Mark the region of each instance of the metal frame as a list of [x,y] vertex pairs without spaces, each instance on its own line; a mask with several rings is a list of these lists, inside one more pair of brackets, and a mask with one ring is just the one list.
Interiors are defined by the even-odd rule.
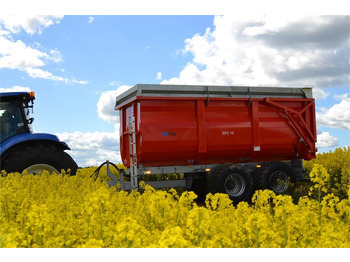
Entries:
[[[307,101],[306,99],[305,103],[307,103],[304,107],[304,108],[298,111],[291,108],[285,106],[279,103],[278,99],[269,98],[265,98],[264,101],[268,104],[284,111],[294,130],[300,138],[299,143],[302,142],[309,147],[311,152],[316,153],[314,148],[313,147],[313,146],[317,140],[316,130],[316,126],[314,123],[313,128],[313,130],[310,130],[307,125],[303,116],[303,115],[309,107],[313,107],[316,105],[311,101]],[[292,116],[291,118],[291,113],[298,118],[298,123]],[[306,130],[306,132],[303,131]]]
[[206,172],[207,169],[212,169],[220,164],[200,165],[192,165],[172,166],[162,166],[144,167],[141,163],[138,168],[138,173],[141,174],[165,174],[186,173],[199,173]]
[[[152,167],[143,167],[140,165],[137,170],[138,174],[146,174],[150,171],[154,174],[183,173],[184,175],[183,179],[172,180],[154,181],[143,181],[147,184],[150,185],[154,188],[171,188],[180,187],[191,188],[194,180],[208,172],[208,168],[212,169],[220,165],[231,165],[229,164],[216,164],[214,165],[205,165],[183,166],[174,166]],[[112,179],[106,183],[111,187],[116,186],[119,182],[120,186],[120,190],[139,190],[138,184],[138,180],[140,175],[135,176],[133,181],[124,181],[124,170],[119,170],[117,166],[108,160],[102,164],[95,170],[94,175],[97,175],[100,169],[103,165],[107,165],[107,175]],[[303,163],[301,159],[296,159],[289,161],[283,163],[289,164],[293,171],[295,181],[304,182],[310,181],[309,178],[304,177],[305,170],[303,167]],[[259,164],[261,168],[261,163],[237,163],[236,165],[243,167],[247,172],[252,173],[256,169]],[[119,172],[119,181],[117,177],[110,170],[110,165],[113,165]],[[128,168],[126,174],[129,178],[132,169]],[[135,188],[135,183],[137,183],[137,187]]]
[[[186,179],[183,179],[179,180],[174,180],[154,181],[145,181],[145,184],[151,185],[154,188],[167,188],[184,187],[188,187],[188,184]],[[138,188],[136,189],[132,188],[131,182],[127,181],[124,181],[124,177],[123,173],[120,173],[120,189],[123,190],[134,190],[138,191],[140,189]]]
[[[203,173],[208,172],[207,170],[218,166],[218,164],[212,165],[205,165],[183,166],[170,166],[148,167],[144,167],[140,163],[135,173],[135,166],[128,167],[126,174],[120,171],[120,176],[119,183],[120,181],[121,190],[128,190],[132,189],[138,191],[139,189],[138,185],[140,176],[149,174],[149,172],[152,174],[177,174],[181,173],[185,174],[184,178],[175,180],[153,181],[144,181],[145,183],[150,185],[154,188],[169,188],[182,187],[191,188],[194,177],[186,174]],[[130,176],[130,181],[124,181],[124,176]],[[112,183],[109,185],[112,186]]]
[[[133,168],[128,168],[125,175],[124,172],[120,172],[120,176],[119,181],[121,190],[134,190],[138,191],[139,189],[138,185],[140,175],[146,175],[149,171],[152,174],[163,174],[184,173],[184,179],[173,180],[153,181],[143,181],[147,184],[150,185],[154,188],[171,188],[180,187],[191,188],[193,181],[195,178],[195,174],[199,174],[209,172],[208,169],[213,169],[218,166],[223,165],[231,165],[228,163],[226,164],[199,165],[187,166],[170,166],[148,167],[143,167],[141,163],[137,169],[137,177],[134,172],[134,177],[135,178],[131,179],[132,173]],[[310,180],[304,177],[304,171],[302,160],[297,159],[295,160],[287,161],[286,164],[290,165],[293,170],[296,181],[308,181]],[[238,165],[244,168],[247,172],[252,173],[257,167],[257,165],[262,163],[237,163],[234,165]],[[110,187],[117,185],[117,179],[111,172],[107,171],[107,175],[113,180],[108,183]],[[124,181],[124,176],[130,176],[131,181]],[[135,182],[137,183],[137,187],[133,186]],[[109,169],[108,162],[107,164],[107,170]]]

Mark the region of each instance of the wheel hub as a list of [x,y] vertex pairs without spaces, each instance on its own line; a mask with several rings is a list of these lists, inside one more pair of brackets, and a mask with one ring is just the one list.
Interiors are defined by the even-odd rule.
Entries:
[[277,170],[279,171],[276,171],[271,174],[269,183],[271,187],[271,188],[275,193],[279,193],[280,194],[285,193],[289,186],[289,178],[287,174],[283,171],[281,170]]
[[30,174],[38,174],[38,173],[43,171],[46,170],[51,174],[54,172],[56,172],[58,175],[60,172],[58,170],[51,166],[46,164],[36,164],[32,165],[27,168],[26,169],[29,175]]
[[226,178],[224,186],[225,186],[225,189],[228,194],[233,197],[237,197],[243,194],[244,190],[245,192],[246,184],[244,179],[240,174],[234,173],[232,174],[231,174]]

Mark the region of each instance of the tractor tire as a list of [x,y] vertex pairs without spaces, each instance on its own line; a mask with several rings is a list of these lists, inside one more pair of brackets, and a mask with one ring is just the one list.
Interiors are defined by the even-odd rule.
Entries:
[[1,169],[6,171],[7,173],[16,172],[23,173],[24,170],[27,170],[28,174],[37,174],[45,170],[49,171],[50,173],[55,172],[59,174],[63,168],[66,172],[70,169],[69,175],[75,175],[78,167],[74,160],[66,153],[63,150],[59,149],[52,145],[46,144],[34,144],[32,145],[24,145],[13,149],[4,156],[2,160],[2,165]]
[[267,189],[271,189],[274,193],[279,194],[283,194],[288,193],[292,190],[291,183],[291,182],[295,182],[294,175],[293,171],[291,167],[285,163],[281,162],[277,162],[273,163],[266,169],[262,172],[262,176],[264,177],[265,187]]
[[234,204],[237,204],[242,201],[250,201],[251,199],[254,185],[252,176],[241,168],[234,166],[230,167],[214,169],[213,172],[209,175],[208,184],[208,188],[211,193],[227,193]]

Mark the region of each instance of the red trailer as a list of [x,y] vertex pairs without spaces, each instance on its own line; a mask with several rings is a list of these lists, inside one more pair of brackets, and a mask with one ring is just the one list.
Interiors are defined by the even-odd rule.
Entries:
[[[184,173],[186,178],[181,182],[175,182],[179,185],[195,188],[198,193],[206,192],[206,184],[212,193],[227,192],[233,201],[247,200],[255,188],[270,188],[279,194],[288,190],[289,180],[295,181],[303,179],[302,159],[309,160],[315,157],[317,150],[315,146],[316,138],[315,106],[311,88],[255,87],[231,86],[148,85],[138,84],[117,97],[115,109],[120,111],[120,148],[122,160],[131,177],[130,187],[138,190],[138,177],[143,174]],[[152,184],[156,187],[169,186],[172,182]]]

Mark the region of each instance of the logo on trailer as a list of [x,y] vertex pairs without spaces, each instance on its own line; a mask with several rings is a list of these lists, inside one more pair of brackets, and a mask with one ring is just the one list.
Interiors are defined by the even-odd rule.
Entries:
[[233,135],[236,133],[234,131],[230,130],[225,130],[220,133],[224,136],[226,135],[227,136]]
[[176,136],[176,132],[172,131],[174,132],[170,132],[166,131],[164,132],[162,132],[161,135],[164,136],[174,136],[172,137]]

